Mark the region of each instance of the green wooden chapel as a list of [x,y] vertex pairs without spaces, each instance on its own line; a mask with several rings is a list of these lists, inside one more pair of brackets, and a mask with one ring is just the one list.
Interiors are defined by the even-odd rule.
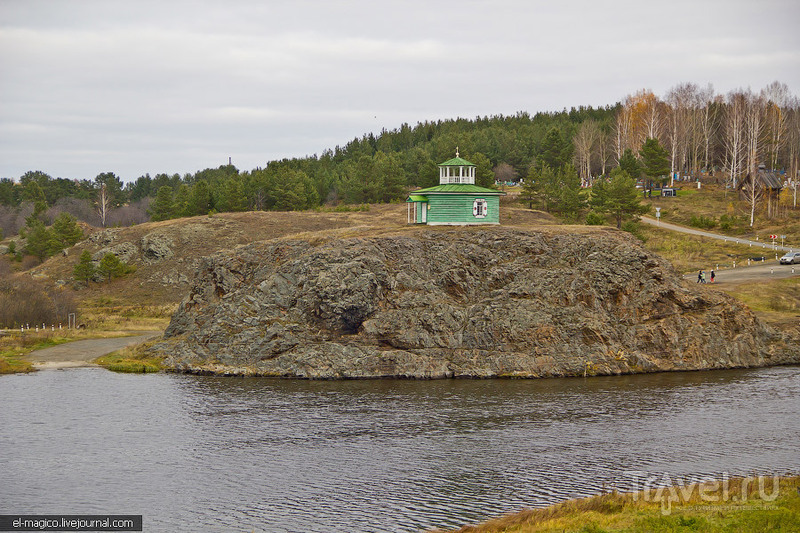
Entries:
[[499,198],[504,192],[475,185],[476,165],[459,157],[458,149],[456,152],[456,157],[439,164],[440,184],[434,187],[413,191],[407,199],[409,223],[433,225],[458,225],[499,224]]

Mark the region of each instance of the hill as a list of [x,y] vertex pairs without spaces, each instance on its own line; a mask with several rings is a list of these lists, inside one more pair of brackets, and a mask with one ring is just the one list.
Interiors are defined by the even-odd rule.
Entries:
[[[74,293],[86,311],[105,303],[116,307],[165,305],[172,309],[187,295],[201,259],[216,252],[259,241],[297,235],[348,230],[351,235],[366,234],[374,230],[406,227],[406,204],[369,205],[366,210],[341,211],[265,212],[261,211],[219,214],[145,223],[125,228],[91,229],[88,237],[68,250],[68,255],[59,255],[30,270],[30,275],[50,279],[61,285],[73,287],[73,269],[83,251],[88,250],[97,260],[109,251],[136,268],[134,273],[108,283],[90,283],[88,288],[80,288]],[[557,223],[549,214],[504,206],[503,219],[504,224],[536,225]]]

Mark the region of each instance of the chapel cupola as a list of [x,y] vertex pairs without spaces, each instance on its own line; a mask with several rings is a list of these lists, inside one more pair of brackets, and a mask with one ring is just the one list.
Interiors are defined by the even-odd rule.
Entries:
[[459,151],[456,147],[456,157],[439,164],[440,181],[440,185],[453,184],[469,184],[474,185],[475,181],[476,165],[459,157]]

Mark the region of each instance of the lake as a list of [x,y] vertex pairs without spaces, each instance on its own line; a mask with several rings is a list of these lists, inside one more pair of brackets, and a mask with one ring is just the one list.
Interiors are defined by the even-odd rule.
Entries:
[[418,531],[436,527],[456,527],[508,512],[598,493],[604,486],[630,490],[644,474],[665,478],[800,472],[800,366],[761,369],[542,380],[322,381],[205,377],[169,374],[121,375],[97,368],[42,371],[28,375],[0,376],[0,466],[0,513],[143,514],[145,531],[349,531]]

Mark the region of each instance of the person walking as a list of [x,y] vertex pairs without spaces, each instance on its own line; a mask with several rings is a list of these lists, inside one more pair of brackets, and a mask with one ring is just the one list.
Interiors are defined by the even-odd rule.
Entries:
[[711,283],[714,283],[715,281],[715,271],[713,270],[712,269],[710,275]]
[[706,275],[704,271],[701,271],[701,283],[705,284],[706,282]]
[[697,284],[698,283],[702,283],[703,279],[703,272],[701,269],[698,274]]

